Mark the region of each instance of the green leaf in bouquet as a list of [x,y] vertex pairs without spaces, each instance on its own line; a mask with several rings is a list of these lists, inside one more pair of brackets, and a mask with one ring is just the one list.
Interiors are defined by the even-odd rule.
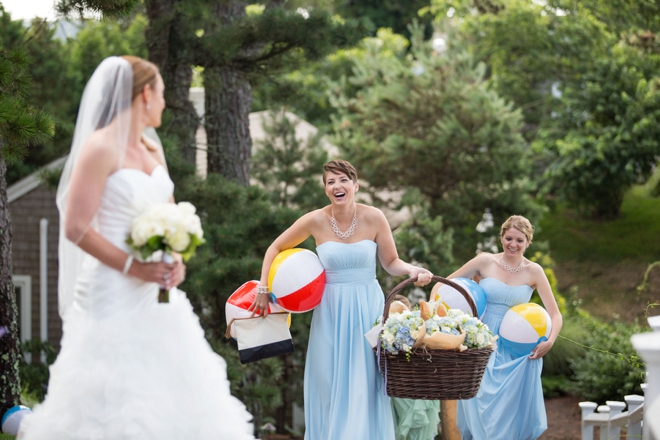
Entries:
[[156,235],[149,238],[146,243],[145,246],[151,249],[153,249],[154,252],[158,250],[165,250],[166,246],[163,241],[163,237],[161,236]]
[[199,238],[196,234],[190,234],[190,243],[188,247],[181,253],[182,259],[186,262],[195,254],[196,248],[200,245],[205,243],[205,240],[203,238]]

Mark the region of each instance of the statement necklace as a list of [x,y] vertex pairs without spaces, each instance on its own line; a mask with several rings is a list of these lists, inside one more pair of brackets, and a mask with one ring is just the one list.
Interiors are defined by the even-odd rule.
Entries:
[[333,209],[331,207],[332,216],[330,222],[331,228],[334,234],[339,238],[343,240],[347,239],[353,235],[357,226],[357,218],[356,214],[357,212],[357,208],[355,205],[354,215],[351,224],[348,229],[344,232],[341,231],[338,226],[335,218]]
[[525,267],[522,260],[519,266],[514,268],[509,265],[505,262],[503,257],[501,257],[500,260],[501,265],[503,269],[509,273],[514,274],[519,272]]

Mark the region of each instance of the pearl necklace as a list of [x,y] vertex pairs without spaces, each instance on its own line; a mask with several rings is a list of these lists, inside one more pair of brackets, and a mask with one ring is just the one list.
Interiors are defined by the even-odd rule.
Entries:
[[357,226],[357,218],[356,214],[357,212],[357,208],[355,205],[354,215],[351,224],[348,229],[344,232],[341,231],[338,226],[335,218],[333,209],[331,207],[332,216],[330,222],[331,228],[334,234],[339,238],[343,240],[347,239],[353,235]]
[[510,266],[505,262],[503,257],[501,257],[500,260],[501,265],[503,269],[509,273],[514,274],[519,272],[525,267],[522,260],[519,266],[514,268]]

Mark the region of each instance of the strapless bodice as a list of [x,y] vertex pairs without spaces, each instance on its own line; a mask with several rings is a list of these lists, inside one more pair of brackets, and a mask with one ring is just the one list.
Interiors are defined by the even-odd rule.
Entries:
[[502,282],[495,278],[483,278],[479,283],[486,293],[487,305],[488,314],[497,315],[501,318],[512,307],[516,305],[529,302],[530,301],[533,290],[529,285],[510,286]]
[[325,270],[326,284],[366,284],[375,281],[377,243],[370,240],[363,240],[356,243],[346,243],[331,241],[323,243],[317,247],[317,252],[320,260]]
[[159,165],[149,174],[137,169],[122,168],[108,177],[97,215],[96,219],[99,233],[122,250],[129,251],[125,241],[130,231],[132,221],[149,207],[153,205],[168,202],[173,195],[174,185],[163,166]]
[[[125,242],[129,234],[132,221],[150,206],[168,202],[173,194],[174,185],[163,166],[157,166],[150,174],[134,169],[122,168],[108,177],[95,220],[94,227],[102,236],[124,252],[131,253],[129,246]],[[100,262],[88,254],[84,255],[82,265],[82,269],[77,279],[74,291],[74,305],[77,310],[89,313],[98,318],[133,312],[156,303],[158,285],[137,278],[124,275],[120,272]]]
[[510,286],[494,278],[487,277],[480,280],[479,285],[486,291],[487,307],[483,320],[494,333],[498,333],[503,317],[510,308],[516,305],[526,303],[530,301],[533,290],[529,285]]

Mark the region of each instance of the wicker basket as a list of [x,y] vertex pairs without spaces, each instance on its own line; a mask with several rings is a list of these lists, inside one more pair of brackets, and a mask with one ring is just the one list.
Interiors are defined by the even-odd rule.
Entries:
[[[468,399],[476,396],[480,386],[481,380],[493,348],[489,347],[480,349],[468,349],[462,352],[451,350],[429,350],[422,347],[413,349],[409,358],[403,353],[393,355],[380,348],[380,342],[376,349],[379,354],[379,366],[385,378],[387,395],[393,397],[432,400],[451,400]],[[472,310],[473,316],[477,316],[476,306],[468,293],[459,285],[442,277],[434,276],[433,281],[449,285],[459,291],[466,299]],[[396,294],[408,285],[414,283],[417,279],[408,279],[395,287],[389,295],[385,303],[383,318],[383,323],[387,320],[389,313],[389,308]]]

